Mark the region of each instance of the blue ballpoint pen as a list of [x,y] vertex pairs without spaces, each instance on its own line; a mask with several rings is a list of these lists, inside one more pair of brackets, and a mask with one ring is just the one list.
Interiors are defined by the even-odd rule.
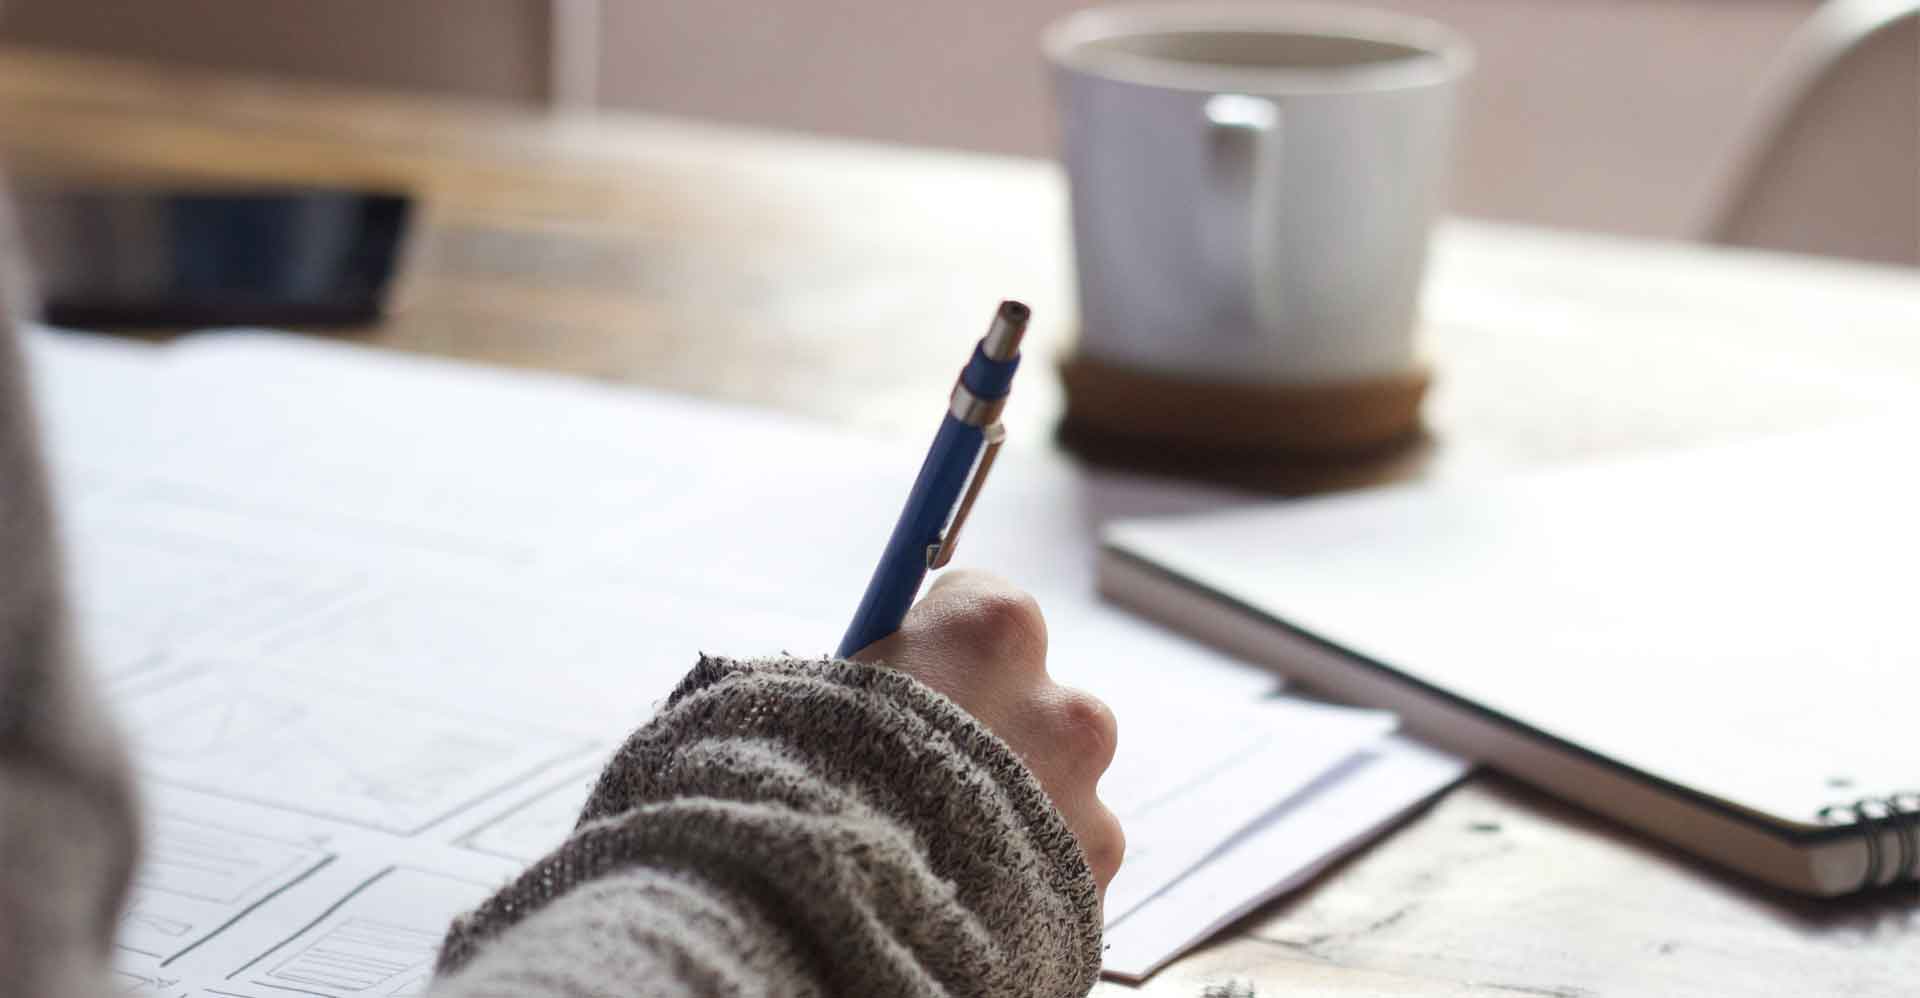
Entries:
[[1031,311],[1017,301],[1004,301],[953,387],[948,408],[889,540],[836,655],[843,658],[898,630],[928,571],[944,566],[951,559],[957,538],[1006,433],[999,420],[1019,361],[1019,348]]

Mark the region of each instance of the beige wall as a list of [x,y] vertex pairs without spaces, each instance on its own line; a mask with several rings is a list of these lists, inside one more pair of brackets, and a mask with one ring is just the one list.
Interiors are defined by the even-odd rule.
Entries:
[[[590,80],[602,105],[998,153],[1052,154],[1051,106],[1035,40],[1044,24],[1085,0],[221,0],[8,0],[0,6],[0,39],[319,79],[539,102],[550,97],[551,20],[557,6],[599,20],[598,68]],[[1757,87],[1788,34],[1817,6],[1817,0],[1370,0],[1446,21],[1467,33],[1479,47],[1480,68],[1470,90],[1454,187],[1455,209],[1481,216],[1653,236],[1700,237]]]
[[6,0],[0,7],[0,39],[49,47],[319,80],[535,102],[544,102],[548,87],[548,0]]
[[[1754,89],[1787,35],[1816,5],[1816,0],[1371,0],[1374,4],[1436,17],[1466,32],[1480,48],[1480,70],[1470,95],[1455,186],[1456,207],[1484,216],[1649,235],[1695,236]],[[1051,108],[1034,40],[1045,23],[1085,0],[702,0],[692,3],[609,3],[606,7],[599,99],[611,105],[894,140],[1012,153],[1051,154]]]

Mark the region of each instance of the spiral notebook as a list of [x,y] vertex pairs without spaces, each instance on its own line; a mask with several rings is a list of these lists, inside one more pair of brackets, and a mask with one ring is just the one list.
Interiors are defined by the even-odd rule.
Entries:
[[1719,864],[1793,891],[1830,896],[1920,877],[1920,602],[1920,418],[1560,470],[1488,484],[1411,487],[1174,519],[1120,521],[1106,531],[1099,580],[1106,596],[1351,702],[1399,711],[1406,731],[1489,764]]

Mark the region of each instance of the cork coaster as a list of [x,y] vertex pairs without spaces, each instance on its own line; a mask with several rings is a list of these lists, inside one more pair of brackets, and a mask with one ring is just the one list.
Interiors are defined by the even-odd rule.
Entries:
[[1068,402],[1062,429],[1063,439],[1098,437],[1109,450],[1119,440],[1145,449],[1173,445],[1197,451],[1225,454],[1334,458],[1377,453],[1420,435],[1419,409],[1432,377],[1425,366],[1391,377],[1306,385],[1265,385],[1185,379],[1114,366],[1072,354],[1059,362]]

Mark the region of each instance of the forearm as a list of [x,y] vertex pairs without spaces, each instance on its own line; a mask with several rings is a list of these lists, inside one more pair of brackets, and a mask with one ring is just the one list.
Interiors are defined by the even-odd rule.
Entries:
[[871,666],[789,661],[744,664],[705,659],[657,718],[629,740],[605,773],[572,840],[452,930],[442,956],[444,995],[502,994],[715,993],[723,981],[747,994],[1033,995],[1078,996],[1090,987],[1099,965],[1098,893],[1074,838],[1016,755],[963,711],[904,674]]
[[0,967],[5,969],[0,995],[43,998],[93,998],[107,993],[110,945],[132,858],[131,822],[122,797],[94,781],[38,764],[0,758]]
[[0,994],[56,998],[103,993],[111,943],[136,853],[131,785],[117,737],[68,640],[53,511],[39,456],[22,355],[6,307],[12,297],[4,199],[0,199],[0,972]]

